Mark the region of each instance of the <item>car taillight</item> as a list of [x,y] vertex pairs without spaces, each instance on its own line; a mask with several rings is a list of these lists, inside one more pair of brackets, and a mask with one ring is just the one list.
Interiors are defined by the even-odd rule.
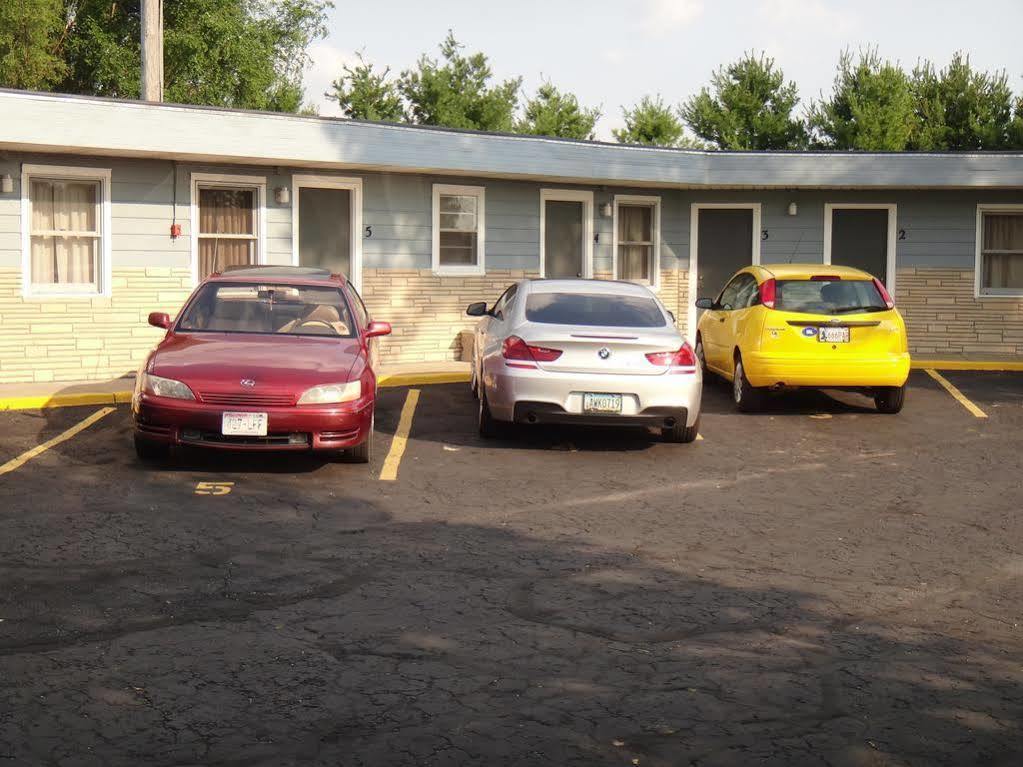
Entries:
[[517,336],[510,336],[503,341],[502,355],[510,367],[535,367],[537,362],[549,362],[557,359],[563,354],[561,350],[544,347],[528,345],[524,340]]
[[675,351],[653,352],[645,354],[648,361],[657,366],[674,368],[673,372],[686,373],[696,373],[696,359],[693,350],[688,343],[683,343],[682,347]]
[[776,281],[773,277],[760,284],[759,289],[760,300],[762,305],[769,309],[774,309],[776,304]]
[[810,277],[810,281],[827,281],[825,282],[841,281],[841,276],[825,275],[815,275]]
[[873,278],[873,282],[881,297],[888,309],[894,309],[895,305],[893,300],[884,285],[877,277]]

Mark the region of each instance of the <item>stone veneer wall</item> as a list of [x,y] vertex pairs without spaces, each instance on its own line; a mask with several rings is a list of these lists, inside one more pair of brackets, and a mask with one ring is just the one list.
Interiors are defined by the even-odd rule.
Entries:
[[[461,358],[460,334],[473,328],[479,320],[465,315],[465,309],[470,302],[484,301],[491,305],[511,283],[529,277],[536,277],[538,273],[519,270],[490,270],[484,276],[437,276],[429,269],[375,269],[363,270],[363,297],[374,318],[392,322],[393,334],[381,343],[381,360],[385,364],[457,360]],[[688,291],[688,272],[681,270],[663,270],[658,295],[678,319],[680,329],[684,330]],[[610,273],[597,273],[597,279],[611,279]]]
[[896,302],[906,321],[911,353],[924,354],[982,354],[1023,355],[1023,298],[974,298],[974,270],[921,267],[898,269],[896,277]]
[[136,372],[142,361],[163,335],[163,331],[147,324],[148,314],[153,311],[177,312],[191,291],[191,278],[189,269],[139,267],[135,268],[114,268],[112,276],[112,295],[108,298],[23,298],[20,270],[0,270],[0,383],[20,383],[111,379]]

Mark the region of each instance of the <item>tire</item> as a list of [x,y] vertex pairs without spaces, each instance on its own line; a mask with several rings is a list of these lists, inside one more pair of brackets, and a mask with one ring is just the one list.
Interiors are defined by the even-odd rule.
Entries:
[[697,334],[694,350],[694,354],[696,358],[702,374],[706,377],[707,371],[703,342],[701,336]]
[[662,429],[662,436],[665,441],[676,443],[691,443],[696,440],[699,433],[700,423],[699,415],[692,426],[687,426],[684,422],[680,423],[676,423],[674,427]]
[[881,387],[876,390],[874,394],[875,405],[878,412],[886,414],[897,414],[902,410],[905,402],[906,385],[899,387]]
[[375,413],[371,420],[370,428],[366,438],[363,442],[353,447],[347,449],[342,453],[343,462],[359,464],[366,464],[371,461],[373,453],[373,439],[375,427]]
[[168,457],[170,452],[170,446],[166,444],[155,442],[136,435],[134,437],[134,445],[137,456],[141,461],[152,463],[165,461]]
[[739,412],[749,413],[758,411],[762,407],[763,394],[762,390],[752,386],[746,377],[741,356],[737,354],[732,389],[734,403]]
[[486,393],[485,388],[481,386],[479,390],[478,431],[481,438],[488,439],[495,438],[501,436],[503,432],[502,424],[495,419],[492,415]]

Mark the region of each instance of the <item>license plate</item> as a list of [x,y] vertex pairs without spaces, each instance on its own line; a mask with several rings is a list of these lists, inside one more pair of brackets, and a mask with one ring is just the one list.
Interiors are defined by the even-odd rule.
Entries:
[[850,329],[847,327],[820,327],[818,333],[818,341],[826,343],[848,343],[850,340]]
[[236,436],[267,436],[268,418],[267,413],[257,412],[224,412],[222,418],[222,434]]
[[622,394],[592,393],[584,393],[583,408],[584,413],[602,413],[619,414],[622,410]]

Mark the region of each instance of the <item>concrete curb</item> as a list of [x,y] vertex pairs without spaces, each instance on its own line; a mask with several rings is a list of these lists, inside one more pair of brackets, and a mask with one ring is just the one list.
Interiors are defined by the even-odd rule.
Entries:
[[[0,397],[0,411],[19,410],[27,410],[64,407],[103,405],[114,405],[130,403],[134,391],[128,390],[105,392],[84,392],[64,394],[21,396]],[[398,373],[381,375],[378,382],[380,387],[398,387],[453,383],[467,383],[470,379],[469,372],[451,371],[442,372]]]

